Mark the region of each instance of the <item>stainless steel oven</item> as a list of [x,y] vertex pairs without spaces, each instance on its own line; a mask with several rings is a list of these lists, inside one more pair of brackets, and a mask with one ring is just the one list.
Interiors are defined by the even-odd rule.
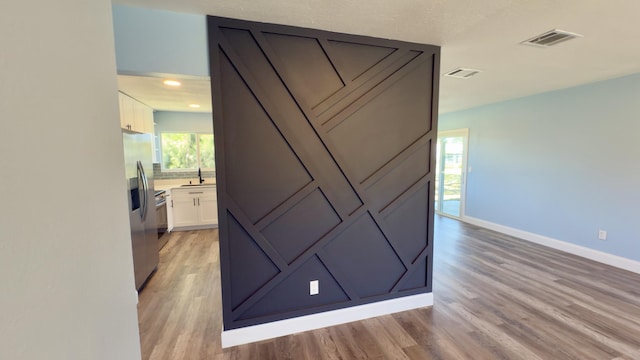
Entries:
[[166,244],[168,240],[168,236],[163,236],[167,232],[168,226],[167,214],[166,191],[163,190],[155,192],[155,200],[156,216],[157,228],[159,243],[159,250]]

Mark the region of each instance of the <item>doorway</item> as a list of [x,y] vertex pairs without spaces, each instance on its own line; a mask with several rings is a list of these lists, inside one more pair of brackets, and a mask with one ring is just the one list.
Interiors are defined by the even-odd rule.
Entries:
[[469,129],[457,129],[459,130],[444,131],[438,133],[436,156],[437,156],[436,177],[435,202],[435,209],[438,214],[453,217],[459,219],[464,216],[467,160]]

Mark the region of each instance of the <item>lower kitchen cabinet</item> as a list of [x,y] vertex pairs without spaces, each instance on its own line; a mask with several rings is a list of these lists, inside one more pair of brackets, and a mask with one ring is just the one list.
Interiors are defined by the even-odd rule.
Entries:
[[217,227],[218,223],[216,186],[196,186],[194,187],[187,187],[175,188],[171,190],[171,206],[173,225],[173,230],[186,230]]
[[198,217],[202,224],[218,224],[217,199],[215,188],[208,193],[204,194],[198,198],[199,210]]

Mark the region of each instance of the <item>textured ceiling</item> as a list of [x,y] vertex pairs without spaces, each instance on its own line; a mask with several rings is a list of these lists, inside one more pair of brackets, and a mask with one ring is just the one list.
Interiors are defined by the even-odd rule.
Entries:
[[[441,74],[459,67],[478,69],[484,71],[471,79],[440,78],[440,112],[447,112],[640,72],[640,28],[639,24],[640,0],[492,0],[484,1],[462,0],[217,0],[115,0],[121,4],[189,13],[204,14],[275,23],[438,45],[442,47]],[[520,45],[519,42],[551,29],[559,29],[579,33],[585,36],[546,49]]]

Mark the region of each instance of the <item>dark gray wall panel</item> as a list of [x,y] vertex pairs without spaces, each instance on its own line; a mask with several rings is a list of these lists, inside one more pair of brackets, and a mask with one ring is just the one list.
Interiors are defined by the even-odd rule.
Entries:
[[[304,263],[298,270],[280,283],[270,292],[264,296],[263,300],[250,309],[238,318],[241,320],[253,318],[258,318],[263,316],[286,312],[323,305],[347,302],[349,299],[339,285],[320,261],[314,256]],[[311,296],[309,294],[309,279],[318,280],[321,288],[319,294]]]
[[400,285],[400,291],[404,291],[411,290],[427,286],[427,272],[424,270],[427,269],[426,262],[427,264],[427,259],[422,259],[418,264],[415,269],[404,282]]
[[254,90],[261,91],[261,97],[265,106],[272,114],[272,118],[301,158],[314,178],[320,182],[324,192],[339,213],[351,213],[362,204],[350,185],[313,129],[305,116],[289,93],[289,89],[285,86],[253,36],[261,37],[261,33],[254,32],[254,36],[250,31],[223,27],[217,37],[228,45],[228,51],[237,54],[236,64],[243,67],[247,73],[245,77],[255,79]]
[[328,137],[335,147],[337,154],[341,156],[357,181],[361,182],[372,174],[414,142],[428,132],[430,128],[429,115],[431,111],[431,65],[418,68],[391,85],[384,91],[328,132]]
[[344,86],[344,84],[336,72],[317,39],[304,37],[269,33],[265,33],[264,35],[268,42],[285,66],[291,77],[293,83],[299,90],[302,98],[306,100],[307,104],[313,107],[325,99]]
[[[431,291],[431,279],[433,244],[432,215],[434,146],[436,141],[439,61],[439,48],[433,46],[228,19],[208,17],[209,31],[220,225],[220,252],[224,328],[229,329]],[[312,296],[308,293],[311,280],[320,280],[320,294]]]
[[366,213],[356,221],[325,248],[327,256],[332,258],[338,270],[345,274],[349,281],[360,297],[368,297],[388,293],[405,271],[403,264],[395,254],[393,249],[382,234],[371,217]]
[[402,257],[415,261],[417,257],[427,246],[428,231],[431,203],[426,203],[423,199],[429,197],[428,186],[424,185],[414,196],[408,198],[387,214],[385,214],[386,229],[389,237],[394,239],[397,245],[396,249]]
[[251,237],[232,216],[227,216],[227,224],[229,231],[229,236],[235,240],[229,243],[230,247],[229,256],[230,260],[230,274],[232,283],[242,284],[242,286],[236,286],[232,288],[231,304],[234,309],[238,305],[259,288],[264,285],[278,273],[278,269],[269,258],[254,241]]
[[429,173],[429,160],[431,155],[428,142],[414,150],[404,161],[398,163],[395,167],[391,168],[384,174],[369,186],[365,189],[369,196],[370,202],[374,209],[381,211],[408,188]]
[[290,263],[328,232],[340,223],[340,219],[335,212],[320,190],[317,189],[267,226],[262,232],[265,237],[283,257],[289,263]]
[[235,150],[225,152],[226,171],[224,173],[229,194],[254,223],[312,180],[302,164],[259,103],[230,63],[227,58],[223,56],[221,83],[226,90],[221,99],[225,117],[233,120],[226,123],[224,127],[224,135],[227,145]]
[[398,49],[394,48],[366,45],[354,43],[347,43],[339,41],[328,41],[330,54],[335,57],[335,62],[336,68],[344,74],[348,81],[352,81],[370,69],[392,53]]

